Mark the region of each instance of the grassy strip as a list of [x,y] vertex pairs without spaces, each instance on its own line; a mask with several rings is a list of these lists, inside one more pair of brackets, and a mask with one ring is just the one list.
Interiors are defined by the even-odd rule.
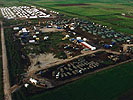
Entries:
[[18,78],[20,78],[18,76],[22,73],[24,72],[24,62],[23,64],[21,57],[22,59],[21,54],[21,52],[19,50],[20,46],[18,42],[20,42],[18,40],[14,41],[13,38],[12,34],[12,30],[8,28],[6,28],[5,31],[5,38],[7,50],[8,64],[9,70],[10,80],[11,86],[16,83]]

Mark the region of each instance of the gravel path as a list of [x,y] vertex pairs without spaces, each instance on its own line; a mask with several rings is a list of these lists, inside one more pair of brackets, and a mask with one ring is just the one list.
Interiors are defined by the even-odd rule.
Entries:
[[8,69],[7,56],[5,42],[4,34],[3,23],[1,22],[0,21],[1,25],[1,37],[2,51],[2,56],[3,70],[3,82],[4,88],[3,86],[4,90],[4,96],[5,100],[12,100],[11,97],[10,88],[9,75]]

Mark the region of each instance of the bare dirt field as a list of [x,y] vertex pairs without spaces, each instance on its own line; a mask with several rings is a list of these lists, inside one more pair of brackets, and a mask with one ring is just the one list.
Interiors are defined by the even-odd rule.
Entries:
[[126,16],[124,17],[133,18],[133,16]]
[[[50,53],[48,54],[43,54],[35,56],[31,56],[31,54],[29,57],[31,62],[31,66],[29,67],[29,71],[33,71],[39,69],[37,68],[42,68],[43,67],[45,69],[44,67],[48,68],[45,66],[48,65],[52,63],[61,62],[62,60],[63,59],[54,58],[54,55]],[[39,62],[39,64],[36,63]]]
[[61,32],[65,30],[63,29],[51,28],[45,28],[47,27],[41,29],[42,32]]
[[123,44],[123,48],[124,52],[127,52],[128,47],[133,46],[133,44]]

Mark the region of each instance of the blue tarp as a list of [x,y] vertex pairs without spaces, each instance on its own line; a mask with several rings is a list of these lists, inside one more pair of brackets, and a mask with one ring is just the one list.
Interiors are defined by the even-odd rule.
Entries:
[[78,43],[85,42],[82,40],[77,40]]

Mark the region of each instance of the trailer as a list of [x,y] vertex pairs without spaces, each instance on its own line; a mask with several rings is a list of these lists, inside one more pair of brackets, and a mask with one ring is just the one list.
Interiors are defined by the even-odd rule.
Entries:
[[82,45],[87,48],[92,50],[96,50],[96,47],[94,47],[85,42],[81,42],[81,46]]

